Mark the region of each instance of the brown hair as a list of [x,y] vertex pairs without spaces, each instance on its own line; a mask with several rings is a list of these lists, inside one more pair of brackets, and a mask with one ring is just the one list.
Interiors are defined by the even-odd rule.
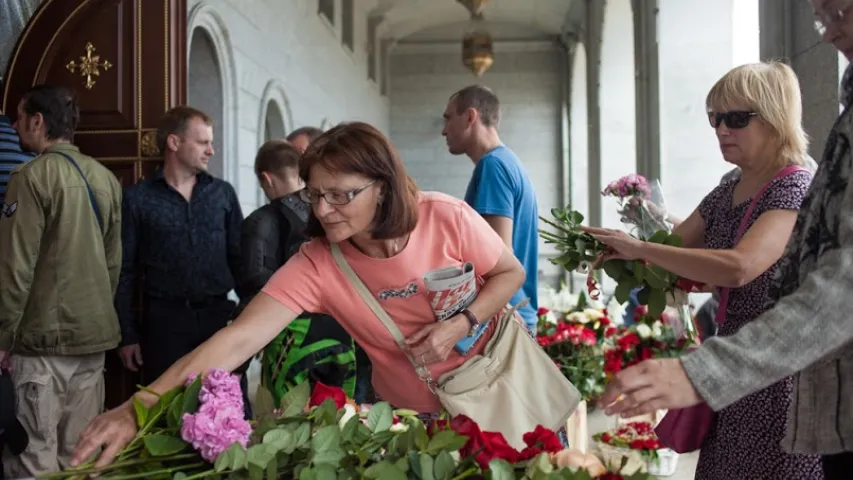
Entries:
[[298,168],[301,156],[300,152],[288,141],[275,139],[265,142],[257,152],[254,165],[255,172],[259,177],[261,173],[281,174],[286,168]]
[[460,115],[465,112],[468,108],[472,108],[478,112],[481,123],[487,127],[498,127],[500,120],[500,103],[498,97],[487,87],[480,85],[472,85],[459,90],[449,98],[456,101],[456,114]]
[[[300,175],[307,183],[310,178],[311,168],[318,166],[335,173],[360,174],[377,181],[382,190],[382,200],[377,208],[370,234],[376,239],[391,239],[403,236],[412,232],[417,224],[418,216],[418,200],[419,190],[415,182],[407,173],[396,151],[387,138],[377,128],[362,122],[340,123],[312,142],[300,161]],[[312,237],[326,236],[324,230],[312,212],[305,232]]]
[[162,155],[166,150],[166,141],[169,135],[181,135],[186,132],[189,123],[192,119],[197,118],[201,119],[206,125],[213,126],[213,120],[209,115],[197,109],[187,106],[177,106],[170,109],[158,120],[157,127],[157,144]]
[[292,131],[285,139],[291,142],[300,136],[304,135],[308,138],[309,144],[318,138],[324,132],[319,128],[309,126],[304,126]]

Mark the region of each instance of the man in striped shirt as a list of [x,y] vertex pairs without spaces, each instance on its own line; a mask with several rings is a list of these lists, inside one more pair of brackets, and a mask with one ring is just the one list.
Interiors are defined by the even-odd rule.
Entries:
[[19,165],[33,158],[34,154],[24,152],[21,147],[18,135],[9,118],[0,111],[0,204],[4,200],[10,173]]

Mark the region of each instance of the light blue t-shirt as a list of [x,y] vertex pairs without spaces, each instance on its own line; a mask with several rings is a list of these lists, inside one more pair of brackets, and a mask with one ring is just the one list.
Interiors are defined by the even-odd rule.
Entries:
[[465,201],[481,215],[492,215],[508,217],[513,220],[512,247],[515,255],[527,272],[526,281],[511,299],[513,305],[529,298],[529,303],[518,311],[535,332],[538,306],[537,295],[538,273],[538,206],[534,188],[523,166],[517,156],[508,147],[500,146],[485,154],[477,163],[465,195]]

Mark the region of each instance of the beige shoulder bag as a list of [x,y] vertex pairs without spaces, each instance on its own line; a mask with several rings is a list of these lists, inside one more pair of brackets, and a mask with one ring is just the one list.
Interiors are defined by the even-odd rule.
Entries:
[[[516,318],[515,306],[504,310],[501,316],[491,319],[497,323],[495,331],[481,355],[473,355],[458,368],[439,377],[437,382],[433,380],[427,367],[420,364],[407,354],[418,375],[438,397],[445,409],[453,416],[463,414],[476,421],[482,430],[502,433],[514,448],[524,448],[523,435],[540,425],[556,431],[564,426],[580,401],[580,393],[556,367],[553,362]],[[397,326],[349,265],[337,244],[332,243],[331,248],[334,259],[351,284],[378,318],[385,326],[403,351],[409,352],[404,338]]]

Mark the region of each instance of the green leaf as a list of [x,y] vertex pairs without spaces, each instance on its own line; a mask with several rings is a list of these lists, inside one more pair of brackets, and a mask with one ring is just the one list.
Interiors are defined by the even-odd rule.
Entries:
[[[171,406],[177,396],[184,391],[184,386],[179,386],[170,390],[163,394],[158,396],[158,400],[150,410],[148,415],[149,421],[154,422],[159,420],[162,416],[164,412],[168,414]],[[168,416],[167,421],[168,423]]]
[[645,281],[651,287],[657,289],[664,289],[668,287],[668,281],[669,273],[660,267],[655,265],[648,265],[645,277]]
[[574,252],[567,252],[559,256],[551,259],[550,258],[551,263],[557,265],[565,266],[572,262],[574,257]]
[[316,466],[314,469],[315,477],[313,477],[317,480],[338,480],[338,475],[337,470],[334,466],[326,464]]
[[456,462],[452,456],[448,451],[445,450],[440,452],[436,458],[434,465],[434,473],[437,480],[443,480],[449,478],[456,468]]
[[665,309],[666,305],[666,298],[665,291],[660,289],[651,289],[649,296],[649,304],[648,302],[649,315],[656,318],[662,314]]
[[642,260],[635,260],[633,267],[633,274],[638,283],[643,281],[646,270],[646,266]]
[[683,246],[683,242],[681,237],[677,235],[669,235],[664,242],[667,246],[668,245],[675,247],[681,247]]
[[489,462],[489,469],[491,473],[491,480],[515,480],[516,478],[513,468],[507,461],[500,459],[494,459]]
[[626,282],[620,282],[617,286],[615,290],[614,295],[616,299],[619,303],[623,303],[627,302],[630,296],[633,286]]
[[143,437],[143,441],[146,449],[153,457],[159,457],[171,455],[178,453],[188,447],[188,444],[181,439],[171,435],[153,434],[155,435],[148,435]]
[[253,416],[256,421],[275,416],[274,415],[275,406],[273,397],[270,391],[262,385],[259,384],[256,392],[255,401],[253,405]]
[[339,427],[336,425],[331,425],[322,428],[317,432],[311,440],[312,450],[316,453],[332,450],[340,447],[340,441],[341,433]]
[[572,211],[568,213],[567,218],[570,223],[576,226],[583,224],[584,216],[580,212],[572,210]]
[[149,415],[149,409],[136,397],[133,398],[133,404],[136,415],[137,426],[141,429],[147,422]]
[[444,430],[435,434],[429,442],[427,451],[434,454],[444,450],[445,451],[455,451],[461,449],[468,441],[468,436],[460,435],[452,430]]
[[268,464],[276,458],[277,450],[273,445],[261,444],[250,447],[247,451],[247,461],[249,465],[253,465],[262,470],[266,469]]
[[293,445],[293,436],[291,432],[283,429],[275,429],[266,433],[263,438],[263,444],[268,444],[274,446],[279,451],[283,451],[289,448]]
[[379,432],[387,430],[393,425],[393,418],[391,406],[386,402],[379,402],[371,407],[368,413],[368,426],[372,432]]
[[174,429],[180,428],[183,414],[183,400],[185,393],[181,391],[173,400],[167,413],[167,424],[169,428]]
[[649,237],[647,241],[653,243],[663,244],[669,235],[665,230],[658,230],[650,237]]
[[602,266],[603,269],[607,275],[616,281],[619,282],[624,273],[624,265],[622,261],[616,260],[608,260],[603,263]]
[[310,384],[307,380],[288,390],[282,398],[280,407],[282,411],[281,417],[292,417],[304,412],[309,403],[311,392]]
[[341,437],[343,442],[353,442],[358,431],[358,425],[361,424],[361,418],[357,415],[355,415],[346,422],[341,430]]
[[311,423],[306,422],[299,425],[296,429],[293,434],[294,440],[294,444],[296,448],[301,448],[306,445],[309,441],[311,437]]
[[202,375],[197,375],[195,379],[187,388],[184,393],[182,409],[182,413],[186,413],[193,414],[197,412],[199,405],[199,400],[198,396],[201,388],[202,380]]
[[332,449],[320,452],[314,452],[312,459],[312,462],[316,465],[324,465],[337,466],[346,455],[344,451],[339,448],[341,447],[336,447]]
[[423,480],[435,480],[434,467],[435,460],[429,455],[425,453],[421,453],[419,460],[420,472],[419,477]]
[[645,286],[638,292],[637,296],[638,302],[642,305],[648,305],[649,299],[649,293],[651,289],[647,286]]
[[400,468],[386,460],[384,460],[371,466],[365,470],[364,475],[367,478],[386,480],[407,480],[406,474]]
[[217,457],[214,466],[216,472],[221,472],[225,470],[238,470],[246,468],[247,457],[246,450],[238,443],[234,443]]
[[187,474],[183,472],[178,472],[174,474],[171,480],[184,480],[189,477],[187,475]]
[[410,425],[410,430],[412,433],[414,440],[415,447],[420,451],[425,451],[428,447],[429,441],[429,437],[425,427],[419,420]]

